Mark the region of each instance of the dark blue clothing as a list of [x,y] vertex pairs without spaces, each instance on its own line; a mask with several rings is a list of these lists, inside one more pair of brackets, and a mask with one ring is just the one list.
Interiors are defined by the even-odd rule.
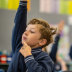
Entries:
[[58,50],[58,46],[60,38],[60,34],[59,34],[55,37],[55,41],[53,45],[52,44],[52,48],[51,51],[49,55],[54,62],[56,62],[56,55]]
[[20,2],[20,4],[18,10],[16,14],[15,21],[15,26],[13,30],[12,39],[12,46],[13,56],[11,64],[10,64],[7,72],[53,72],[54,66],[54,64],[50,57],[49,57],[47,53],[42,51],[42,47],[37,48],[33,49],[32,49],[31,53],[33,54],[29,56],[28,55],[25,59],[23,55],[22,57],[22,55],[19,51],[22,45],[21,43],[21,39],[22,35],[25,30],[26,26],[27,12],[27,3],[25,2]]
[[62,72],[62,68],[60,63],[58,63],[56,57],[58,49],[60,37],[60,34],[57,34],[55,38],[55,41],[53,45],[52,44],[52,48],[50,54],[49,54],[51,58],[54,62],[54,65],[55,69],[54,67],[55,71],[56,72]]
[[72,44],[70,47],[69,55],[72,60]]

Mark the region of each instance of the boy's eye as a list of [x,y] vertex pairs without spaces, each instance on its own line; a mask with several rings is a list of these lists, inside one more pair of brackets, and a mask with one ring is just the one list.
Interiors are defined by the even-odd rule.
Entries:
[[32,33],[36,33],[34,31],[30,31]]

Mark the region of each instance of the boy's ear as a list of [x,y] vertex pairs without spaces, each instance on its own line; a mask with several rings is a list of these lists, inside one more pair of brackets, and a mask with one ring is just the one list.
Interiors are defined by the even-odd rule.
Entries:
[[47,42],[47,40],[45,39],[41,39],[39,43],[40,46],[42,46],[46,44]]

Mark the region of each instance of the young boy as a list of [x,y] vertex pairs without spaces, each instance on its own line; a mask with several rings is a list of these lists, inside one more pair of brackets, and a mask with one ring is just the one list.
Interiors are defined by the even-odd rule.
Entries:
[[39,19],[32,19],[28,24],[26,28],[27,11],[27,1],[25,0],[20,0],[19,8],[18,9],[15,19],[15,26],[13,31],[12,42],[12,46],[13,56],[11,64],[9,65],[8,72],[53,72],[54,65],[51,59],[48,55],[48,54],[42,51],[42,48],[46,46],[52,42],[53,40],[52,36],[56,33],[56,31],[53,27],[52,29],[47,22],[43,20]]

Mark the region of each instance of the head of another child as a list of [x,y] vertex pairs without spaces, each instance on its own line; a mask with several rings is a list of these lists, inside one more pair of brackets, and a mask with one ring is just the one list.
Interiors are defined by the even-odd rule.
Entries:
[[35,48],[43,46],[45,47],[46,46],[53,42],[53,36],[56,32],[56,28],[50,27],[50,25],[48,24],[49,23],[44,20],[40,19],[31,19],[33,20],[29,20],[31,21],[29,22],[25,31],[22,36],[22,45],[24,41],[32,48]]

